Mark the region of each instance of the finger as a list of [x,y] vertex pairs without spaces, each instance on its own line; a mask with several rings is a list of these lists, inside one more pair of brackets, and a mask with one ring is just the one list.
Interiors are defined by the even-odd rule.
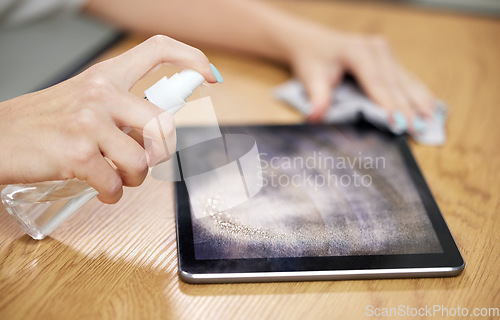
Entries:
[[314,78],[306,80],[305,85],[306,91],[309,98],[310,104],[312,108],[312,113],[308,117],[308,121],[315,122],[320,122],[327,111],[331,103],[332,89],[329,84],[322,79]]
[[322,67],[318,70],[308,69],[307,72],[299,72],[298,76],[303,82],[310,104],[312,111],[308,117],[308,121],[315,122],[321,122],[331,105],[334,87],[337,86],[340,81],[343,70],[338,66],[325,70],[326,67]]
[[144,146],[149,166],[155,165],[170,158],[175,151],[176,145],[175,124],[174,119],[172,114],[164,111],[146,100],[139,98],[129,93],[127,98],[121,100],[121,103],[110,107],[113,118],[119,127],[130,127],[135,132],[141,134],[142,138],[137,137],[134,139]]
[[353,49],[346,52],[347,53],[345,59],[346,68],[353,74],[366,94],[376,103],[391,112],[397,108],[394,100],[387,85],[387,77],[386,73],[380,71],[379,61],[375,57],[370,47],[363,42],[357,41]]
[[[136,141],[140,146],[144,148],[144,140],[142,134],[142,132],[139,132],[135,129],[133,129],[129,127],[126,127],[129,129],[126,131],[124,131],[127,135]],[[123,128],[119,128],[122,130],[123,132]]]
[[385,83],[390,93],[395,104],[396,110],[393,110],[392,115],[393,123],[401,130],[405,130],[408,128],[413,128],[415,113],[410,98],[407,94],[406,82],[401,81],[399,66],[394,57],[387,43],[383,38],[376,37],[371,39],[371,44],[374,53],[379,64],[380,70],[383,70],[385,74]]
[[169,112],[164,112],[157,117],[149,122],[145,127],[143,131],[144,144],[149,166],[153,166],[159,163],[170,159],[174,153],[176,148],[176,136],[175,125],[172,116]]
[[117,202],[121,197],[123,192],[122,187],[122,182],[120,177],[118,174],[98,151],[93,156],[89,158],[84,165],[80,166],[82,171],[76,173],[76,178],[85,181],[98,192],[98,198],[101,202],[112,204]]
[[390,123],[402,131],[406,130],[408,125],[408,120],[413,117],[411,106],[408,100],[404,95],[400,88],[400,84],[395,78],[395,67],[386,42],[379,37],[372,37],[364,41],[361,48],[357,48],[356,53],[347,58],[348,67],[358,80],[361,86],[367,94],[374,102],[388,110]]
[[218,82],[212,71],[208,59],[200,50],[166,36],[158,35],[152,37],[126,52],[116,57],[102,63],[101,67],[106,69],[112,79],[116,79],[118,85],[124,89],[128,90],[140,79],[151,70],[157,66],[164,63],[168,63],[179,67],[192,69],[199,72],[207,81],[213,83]]
[[131,128],[127,130],[134,130],[141,133],[146,124],[164,111],[146,99],[140,98],[129,92],[125,92],[115,96],[113,103],[106,106],[109,111],[112,118],[116,125],[121,128],[127,127]]
[[113,124],[109,124],[109,128],[104,129],[100,132],[105,132],[105,135],[100,136],[98,143],[102,154],[107,158],[112,161],[117,168],[117,171],[120,176],[123,185],[134,187],[140,185],[144,180],[148,172],[148,168],[146,154],[144,150],[136,141],[120,130]]
[[422,82],[417,79],[400,67],[400,75],[401,81],[405,85],[406,93],[409,98],[411,102],[413,107],[419,115],[428,118],[432,117],[435,107],[435,102],[436,100],[434,96],[426,86]]

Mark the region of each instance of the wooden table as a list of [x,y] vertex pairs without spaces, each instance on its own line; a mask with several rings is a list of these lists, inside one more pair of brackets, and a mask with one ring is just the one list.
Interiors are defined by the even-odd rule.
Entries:
[[[224,318],[355,319],[366,318],[367,305],[383,308],[405,306],[416,308],[439,305],[450,308],[500,307],[500,250],[498,246],[500,225],[499,199],[500,191],[500,123],[500,21],[478,17],[425,11],[413,8],[365,3],[290,1],[278,5],[326,24],[351,31],[383,34],[389,39],[397,55],[407,67],[426,82],[432,90],[451,106],[451,116],[447,127],[448,141],[444,147],[428,147],[411,144],[415,154],[467,264],[464,274],[455,278],[304,282],[212,285],[192,285],[184,283],[178,278],[172,190],[172,184],[148,178],[141,187],[126,190],[122,199],[117,205],[103,205],[95,199],[45,240],[35,242],[21,231],[2,208],[0,214],[0,319],[54,319],[149,318],[215,319]],[[286,71],[266,61],[210,50],[204,50],[222,73],[226,82],[209,88],[220,123],[290,123],[302,121],[298,113],[272,98],[271,89],[289,77]],[[103,56],[110,57],[140,42],[141,37],[128,37]],[[169,69],[164,69],[139,83],[133,90],[138,95]],[[179,124],[187,124],[189,119],[179,119]]]

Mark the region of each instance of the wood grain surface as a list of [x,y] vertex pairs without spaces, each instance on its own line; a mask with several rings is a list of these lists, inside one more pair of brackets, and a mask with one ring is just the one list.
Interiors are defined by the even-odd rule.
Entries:
[[[447,126],[448,142],[442,147],[411,146],[467,264],[463,275],[453,278],[339,281],[206,285],[185,284],[178,278],[172,190],[172,184],[148,178],[141,187],[126,190],[122,199],[117,205],[103,205],[95,199],[43,241],[32,240],[20,230],[4,209],[0,209],[0,319],[262,319],[367,319],[366,307],[397,307],[401,305],[416,308],[438,305],[450,308],[500,307],[500,250],[498,246],[500,223],[499,201],[500,189],[500,46],[500,21],[479,17],[421,10],[410,7],[362,2],[290,1],[276,3],[281,7],[331,26],[355,32],[378,33],[387,36],[400,60],[451,107],[451,115]],[[294,123],[302,121],[300,114],[272,98],[272,88],[290,77],[287,71],[267,61],[202,48],[224,76],[224,84],[202,88],[212,97],[220,123]],[[102,59],[116,55],[143,40],[141,36],[130,36],[103,55]],[[172,73],[171,69],[165,67],[137,84],[132,91],[139,95],[164,73]],[[195,117],[180,117],[179,125],[201,121]]]

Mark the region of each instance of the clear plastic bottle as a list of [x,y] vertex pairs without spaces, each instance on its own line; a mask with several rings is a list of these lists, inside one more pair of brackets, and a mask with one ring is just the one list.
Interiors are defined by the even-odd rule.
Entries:
[[52,181],[23,185],[9,185],[2,190],[1,197],[2,201],[8,212],[21,226],[28,235],[35,239],[39,240],[50,234],[55,229],[81,207],[99,193],[83,181],[75,179],[62,181]]
[[[92,198],[98,194],[96,190],[89,186],[86,182],[75,179],[60,181],[51,181],[32,184],[16,185],[9,185],[3,189],[0,196],[3,203],[9,213],[33,239],[41,240],[48,235]],[[171,78],[164,77],[145,91],[146,99],[163,109],[173,114],[182,108],[186,103],[185,99],[189,97],[195,89],[205,81],[204,77],[196,71],[187,69],[173,75]]]

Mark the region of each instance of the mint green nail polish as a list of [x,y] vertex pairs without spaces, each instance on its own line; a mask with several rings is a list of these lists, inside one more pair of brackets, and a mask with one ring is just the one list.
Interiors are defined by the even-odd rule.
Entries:
[[406,119],[403,114],[399,111],[395,111],[393,114],[393,117],[395,121],[396,125],[396,126],[398,129],[403,131],[407,129],[407,126]]
[[214,65],[210,63],[210,65],[212,72],[216,78],[217,82],[219,83],[223,83],[223,81],[224,81],[222,76],[215,66]]
[[437,119],[435,120],[442,124],[445,122],[445,117],[443,113],[438,111],[437,110],[434,114],[434,118]]
[[419,116],[415,117],[413,123],[413,127],[417,132],[422,133],[425,129],[425,123]]

